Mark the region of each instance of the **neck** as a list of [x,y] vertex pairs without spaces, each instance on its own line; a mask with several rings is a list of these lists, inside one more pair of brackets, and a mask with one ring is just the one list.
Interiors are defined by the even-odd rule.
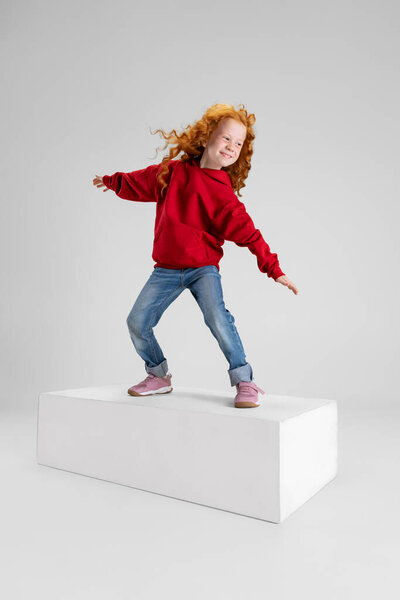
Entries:
[[203,155],[197,159],[199,167],[201,168],[205,168],[215,170],[221,170],[221,167],[218,167],[207,165],[207,157],[206,157],[203,152]]

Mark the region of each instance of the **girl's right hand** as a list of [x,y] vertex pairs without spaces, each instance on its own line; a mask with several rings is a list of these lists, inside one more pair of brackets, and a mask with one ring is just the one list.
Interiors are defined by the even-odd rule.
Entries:
[[108,189],[103,182],[103,178],[101,176],[97,175],[95,175],[95,177],[93,180],[93,185],[94,185],[98,188],[104,187],[103,192],[108,191],[109,187]]

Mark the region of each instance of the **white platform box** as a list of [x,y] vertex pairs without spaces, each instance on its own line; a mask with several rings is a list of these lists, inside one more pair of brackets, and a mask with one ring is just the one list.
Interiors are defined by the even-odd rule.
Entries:
[[330,400],[260,394],[261,405],[255,408],[239,409],[233,406],[235,387],[226,392],[174,387],[171,393],[141,397],[131,397],[126,393],[131,383],[42,393],[38,401],[37,463],[219,509],[276,523],[282,522],[337,475],[337,402]]

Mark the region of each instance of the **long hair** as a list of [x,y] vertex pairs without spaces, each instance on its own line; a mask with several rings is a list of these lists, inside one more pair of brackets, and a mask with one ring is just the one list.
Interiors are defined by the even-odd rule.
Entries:
[[182,151],[182,156],[178,159],[183,162],[200,157],[204,150],[203,144],[207,141],[222,119],[232,118],[246,126],[246,136],[239,157],[235,163],[227,167],[222,167],[229,175],[234,192],[241,198],[240,189],[245,187],[245,181],[251,166],[251,159],[253,152],[253,143],[255,136],[253,128],[256,119],[254,113],[248,114],[242,103],[237,110],[233,105],[217,103],[208,108],[200,119],[193,124],[189,124],[179,135],[174,128],[169,133],[160,128],[153,132],[149,130],[152,135],[159,132],[166,141],[165,145],[162,150],[170,146],[169,152],[162,160],[162,167],[158,177],[161,188],[161,196],[165,192],[169,182],[170,174],[168,166],[169,161],[177,157]]

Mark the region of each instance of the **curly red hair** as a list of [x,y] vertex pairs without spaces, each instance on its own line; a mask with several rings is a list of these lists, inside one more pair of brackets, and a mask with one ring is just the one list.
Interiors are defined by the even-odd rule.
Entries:
[[227,167],[222,167],[229,175],[234,192],[241,198],[240,189],[245,187],[245,181],[251,166],[251,159],[253,152],[253,143],[255,136],[253,128],[256,119],[254,113],[248,114],[242,103],[236,110],[233,105],[217,103],[208,108],[200,119],[192,125],[187,125],[180,135],[173,129],[167,134],[162,128],[152,132],[150,128],[151,135],[159,132],[166,141],[164,148],[171,146],[168,154],[162,160],[162,168],[158,176],[158,180],[161,186],[161,194],[166,193],[170,175],[168,165],[169,161],[177,157],[182,151],[183,155],[179,158],[182,162],[200,157],[204,150],[203,144],[207,141],[222,119],[232,118],[246,126],[246,136],[239,157],[235,163]]

